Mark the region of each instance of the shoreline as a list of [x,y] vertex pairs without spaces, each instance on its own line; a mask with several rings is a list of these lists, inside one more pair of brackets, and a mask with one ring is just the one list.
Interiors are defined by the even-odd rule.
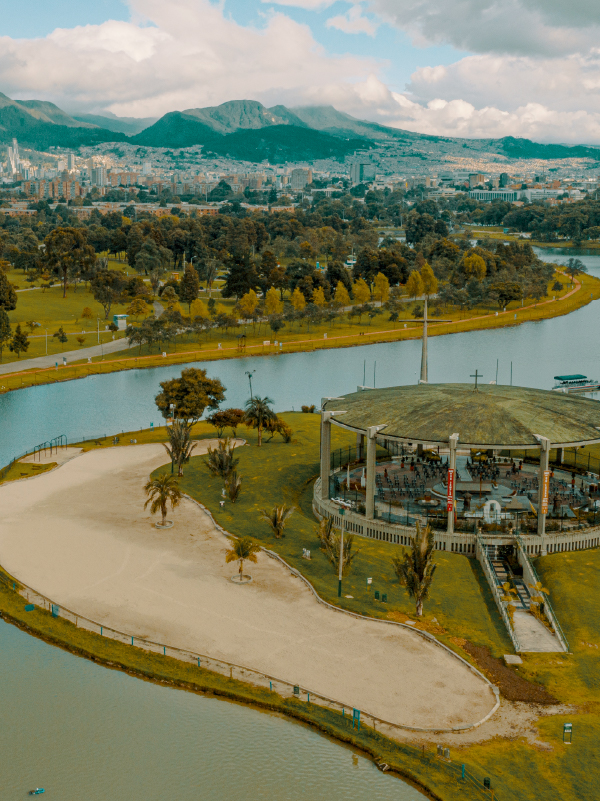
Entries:
[[[318,339],[310,337],[282,342],[277,345],[267,340],[242,347],[235,346],[177,352],[164,356],[158,355],[130,356],[118,359],[95,362],[77,362],[70,365],[29,370],[18,370],[0,375],[0,394],[32,386],[64,382],[92,376],[137,369],[150,369],[162,366],[217,361],[228,359],[310,352],[421,339],[421,324],[408,327],[374,331],[360,331],[355,334],[349,334],[329,336],[330,332]],[[448,323],[436,322],[435,317],[428,320],[428,336],[432,337],[517,326],[529,322],[537,322],[569,314],[600,298],[600,279],[585,274],[574,280],[574,287],[557,301],[551,298],[528,306],[454,320]]]

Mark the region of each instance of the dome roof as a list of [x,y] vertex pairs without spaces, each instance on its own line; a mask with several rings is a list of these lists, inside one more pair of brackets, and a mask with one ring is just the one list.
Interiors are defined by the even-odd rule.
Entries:
[[476,391],[473,384],[421,384],[380,389],[364,390],[326,401],[323,408],[328,411],[338,411],[332,422],[361,433],[371,426],[386,426],[381,432],[381,437],[396,438],[411,442],[436,445],[448,443],[449,435],[459,433],[459,447],[506,448],[526,448],[539,447],[535,434],[548,438],[553,446],[571,446],[600,442],[600,403],[589,398],[552,391],[501,385],[480,385]]

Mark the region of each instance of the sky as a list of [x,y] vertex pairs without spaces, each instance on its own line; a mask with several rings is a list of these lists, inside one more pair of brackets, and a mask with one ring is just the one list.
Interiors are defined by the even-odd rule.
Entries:
[[543,142],[600,143],[600,2],[594,0],[278,0],[47,0],[21,0],[4,7],[0,24],[0,91],[12,98],[50,100],[71,113],[110,111],[118,116],[151,117],[175,110],[214,105],[233,99],[255,99],[267,105],[332,105],[355,116],[403,129],[445,136],[483,137],[522,136]]

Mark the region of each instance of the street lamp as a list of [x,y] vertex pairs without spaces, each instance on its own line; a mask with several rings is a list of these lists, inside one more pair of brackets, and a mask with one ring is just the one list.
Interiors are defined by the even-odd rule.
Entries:
[[343,508],[340,508],[339,513],[341,517],[341,533],[340,546],[339,561],[338,584],[338,597],[341,597],[342,591],[342,578],[343,566],[344,544],[344,525],[345,521],[344,517],[345,511]]
[[[171,445],[171,474],[175,473],[174,472],[174,457],[173,448]],[[172,425],[174,421],[175,404],[171,403],[170,405],[169,403],[169,408],[171,411],[171,415]]]
[[253,370],[251,371],[246,371],[245,373],[248,377],[249,383],[250,393],[250,397],[251,401],[253,399],[252,386],[252,376],[256,371],[257,370]]

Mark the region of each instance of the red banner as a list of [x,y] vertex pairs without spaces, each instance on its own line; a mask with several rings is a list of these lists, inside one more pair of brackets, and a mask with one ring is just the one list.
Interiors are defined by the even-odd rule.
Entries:
[[452,513],[454,506],[454,488],[455,470],[451,467],[448,471],[447,488],[447,511]]
[[546,470],[543,474],[542,494],[541,505],[541,514],[548,514],[549,489],[550,483],[550,471]]

